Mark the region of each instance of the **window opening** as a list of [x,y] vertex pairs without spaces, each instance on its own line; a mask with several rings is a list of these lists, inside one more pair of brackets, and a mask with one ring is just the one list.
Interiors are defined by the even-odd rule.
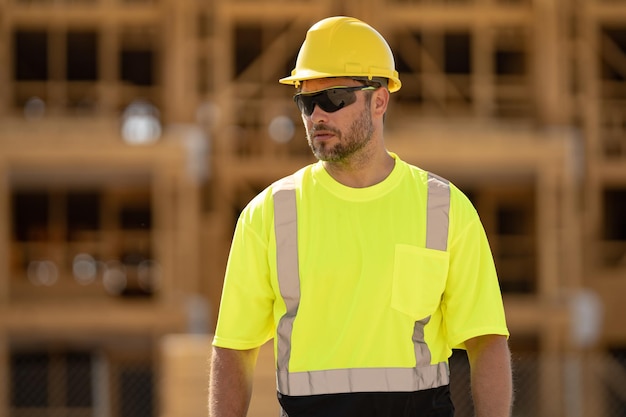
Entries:
[[14,34],[13,38],[14,52],[14,79],[18,81],[47,81],[49,76],[48,59],[48,34],[44,31],[17,30]]

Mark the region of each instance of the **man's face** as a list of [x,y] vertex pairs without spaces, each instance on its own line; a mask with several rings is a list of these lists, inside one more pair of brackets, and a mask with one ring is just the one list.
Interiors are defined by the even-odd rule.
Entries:
[[[316,104],[311,115],[302,114],[308,142],[315,156],[320,160],[328,162],[341,162],[356,154],[365,147],[371,141],[374,129],[373,128],[370,101],[370,97],[365,91],[355,91],[357,101],[334,112],[326,112]],[[337,86],[361,86],[360,82],[347,78],[325,78],[327,79],[310,80],[304,81],[302,87],[302,93],[315,92]]]

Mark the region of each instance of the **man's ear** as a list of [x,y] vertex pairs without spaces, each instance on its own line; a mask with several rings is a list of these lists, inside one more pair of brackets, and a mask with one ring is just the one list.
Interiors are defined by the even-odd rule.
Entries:
[[373,107],[372,109],[375,115],[383,116],[386,113],[390,98],[390,93],[388,89],[381,87],[374,91],[373,98]]

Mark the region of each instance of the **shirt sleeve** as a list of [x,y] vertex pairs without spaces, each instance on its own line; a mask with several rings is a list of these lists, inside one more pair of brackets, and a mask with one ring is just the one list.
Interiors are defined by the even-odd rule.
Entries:
[[450,348],[464,348],[464,342],[471,338],[488,334],[509,335],[499,283],[493,258],[486,234],[478,216],[471,204],[467,201],[468,208],[462,211],[454,221],[451,230],[455,228],[461,230],[450,240],[450,264],[447,284],[442,301],[442,308],[448,341]]
[[251,349],[262,345],[273,337],[273,313],[274,295],[270,282],[270,273],[267,254],[268,248],[268,241],[262,238],[258,230],[259,218],[255,222],[251,207],[247,207],[238,220],[234,234],[226,270],[215,336],[213,342],[214,346],[240,350]]

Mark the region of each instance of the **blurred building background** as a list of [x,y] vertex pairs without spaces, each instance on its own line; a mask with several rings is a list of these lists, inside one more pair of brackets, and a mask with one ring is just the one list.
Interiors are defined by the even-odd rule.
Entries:
[[[325,16],[343,14],[365,19],[389,39],[404,87],[393,96],[386,126],[387,147],[408,161],[449,178],[466,191],[478,209],[492,244],[505,298],[516,378],[515,417],[626,417],[626,0],[0,0],[0,417],[189,417],[206,415],[207,356],[218,304],[225,262],[236,217],[248,200],[272,181],[312,161],[290,88],[276,82],[290,71],[308,26]],[[251,417],[277,416],[270,349],[263,348]],[[452,361],[459,416],[472,416],[466,388],[467,363],[458,351]]]

